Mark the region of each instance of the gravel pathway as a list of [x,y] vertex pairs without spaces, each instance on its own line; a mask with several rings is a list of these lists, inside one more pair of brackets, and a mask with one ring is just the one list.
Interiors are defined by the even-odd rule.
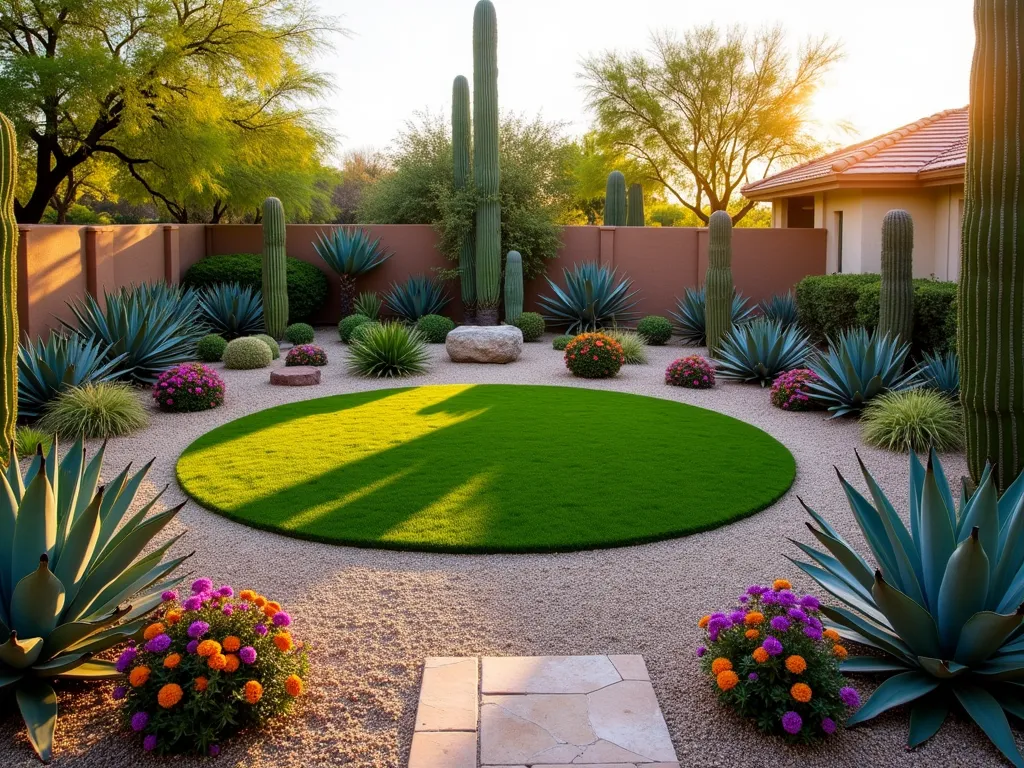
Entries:
[[[231,766],[352,766],[358,768],[404,768],[411,740],[422,659],[427,656],[644,654],[682,765],[703,766],[992,766],[1004,763],[973,724],[955,719],[917,752],[906,751],[907,712],[885,716],[816,748],[794,748],[764,736],[720,707],[694,662],[698,616],[730,606],[747,585],[783,575],[807,590],[811,585],[784,556],[800,554],[787,538],[809,539],[798,494],[855,542],[861,542],[831,465],[856,478],[856,446],[900,510],[906,508],[906,459],[861,445],[856,423],[825,421],[820,414],[792,414],[770,407],[767,392],[755,386],[720,385],[710,392],[685,390],[663,385],[663,369],[676,357],[693,352],[676,346],[649,349],[649,364],[625,367],[616,379],[592,382],[571,378],[548,338],[526,346],[522,359],[511,366],[456,365],[435,345],[432,372],[397,384],[516,383],[591,387],[649,395],[707,407],[751,422],[782,441],[796,457],[799,472],[792,491],[773,507],[750,518],[707,533],[645,546],[557,555],[457,556],[366,550],[304,542],[246,528],[189,503],[168,535],[187,529],[180,550],[196,549],[189,569],[240,588],[251,587],[282,602],[296,620],[296,634],[312,643],[310,691],[295,715],[266,732],[237,739],[223,750],[219,762]],[[344,373],[344,349],[332,330],[320,330],[317,339],[331,357],[321,386],[296,389],[269,386],[267,371],[223,371],[229,389],[226,406],[206,414],[168,415],[154,412],[150,429],[109,443],[106,465],[110,470],[157,456],[147,493],[168,483],[167,502],[183,499],[174,481],[174,461],[189,443],[213,427],[254,411],[302,398],[396,386],[396,382],[358,379]],[[168,765],[143,755],[138,741],[120,730],[107,685],[93,685],[63,697],[54,764],[78,768]],[[5,717],[0,728],[0,765],[34,765],[15,717]],[[685,500],[687,467],[664,466],[664,481],[678,485]],[[951,478],[967,472],[962,456],[950,456],[945,463]],[[210,765],[206,759],[175,759],[178,766]],[[871,684],[860,676],[855,683],[867,692]],[[614,468],[614,456],[595,460]]]

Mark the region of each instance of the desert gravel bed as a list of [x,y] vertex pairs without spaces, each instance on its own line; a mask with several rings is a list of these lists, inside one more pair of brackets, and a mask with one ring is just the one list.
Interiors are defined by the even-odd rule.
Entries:
[[[706,392],[666,387],[662,377],[668,362],[690,351],[677,346],[650,348],[648,365],[627,367],[613,380],[590,382],[571,378],[549,340],[527,345],[520,361],[507,367],[450,364],[441,346],[431,347],[435,360],[430,374],[398,382],[359,379],[344,373],[345,348],[327,328],[317,334],[331,359],[319,387],[295,389],[269,386],[267,370],[223,372],[228,388],[226,406],[206,414],[166,415],[154,411],[152,426],[142,433],[109,443],[106,466],[110,471],[157,456],[145,494],[170,483],[165,500],[172,504],[184,499],[174,480],[174,461],[189,443],[215,426],[248,413],[301,398],[406,385],[453,383],[513,383],[595,387],[677,400],[723,412],[760,427],[784,443],[798,460],[794,489],[770,509],[714,531],[650,545],[557,555],[452,556],[358,549],[299,541],[244,527],[188,503],[170,533],[189,531],[177,548],[196,551],[188,570],[240,588],[251,587],[280,601],[294,617],[296,634],[312,643],[310,691],[295,714],[267,732],[243,737],[226,747],[217,761],[230,766],[352,766],[356,768],[404,767],[412,735],[421,664],[424,656],[644,654],[683,766],[992,766],[1004,764],[973,724],[954,720],[920,750],[906,751],[907,712],[897,711],[812,749],[787,747],[721,710],[694,661],[698,616],[730,606],[747,585],[783,575],[805,589],[811,585],[784,556],[799,554],[787,538],[809,539],[798,494],[853,540],[860,540],[831,466],[856,478],[856,447],[900,508],[906,508],[905,458],[863,446],[855,423],[827,421],[819,414],[792,414],[770,407],[767,391],[754,386],[723,385]],[[171,764],[143,754],[138,741],[120,730],[106,683],[84,688],[74,701],[63,695],[55,764],[77,768],[122,768]],[[0,766],[36,765],[12,715],[0,726]],[[686,505],[686,466],[663,466],[664,482],[678,485],[681,505]],[[967,471],[962,456],[949,456],[945,467],[952,478]],[[594,456],[594,462],[614,472],[615,456]],[[210,765],[207,759],[174,759],[177,766]],[[858,676],[856,684],[866,693],[871,683]],[[651,445],[650,461],[658,461],[658,445]],[[472,457],[448,456],[447,461],[471,461]]]

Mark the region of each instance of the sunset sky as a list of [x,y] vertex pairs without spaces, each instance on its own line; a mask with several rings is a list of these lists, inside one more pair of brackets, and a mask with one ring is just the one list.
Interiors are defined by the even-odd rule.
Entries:
[[[567,122],[569,133],[583,133],[590,121],[576,75],[581,57],[610,48],[630,50],[646,47],[652,30],[682,30],[703,23],[759,25],[782,22],[794,45],[808,36],[826,34],[843,41],[846,55],[816,98],[814,111],[824,133],[847,143],[881,133],[940,110],[966,105],[974,37],[971,0],[858,0],[854,2],[811,0],[733,0],[713,3],[660,0],[495,0],[499,25],[499,96],[501,108]],[[385,147],[416,110],[448,111],[452,78],[458,74],[472,75],[472,20],[474,0],[372,0],[344,6],[342,22],[354,35],[339,41],[335,52],[319,59],[336,84],[331,125],[340,136],[339,155],[352,148]],[[853,123],[853,136],[837,136],[828,128],[843,120]],[[338,0],[316,0],[327,12],[338,13]]]

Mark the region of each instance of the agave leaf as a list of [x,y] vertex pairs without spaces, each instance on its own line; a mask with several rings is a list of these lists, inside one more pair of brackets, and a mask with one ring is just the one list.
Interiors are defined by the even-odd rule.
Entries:
[[90,654],[86,653],[67,653],[59,655],[55,658],[33,665],[32,672],[36,677],[53,677],[64,674],[86,662],[90,658]]
[[1024,719],[1024,691],[1022,691],[1020,684],[1008,683],[1003,686],[994,688],[991,692],[1003,709],[1019,719]]
[[0,670],[0,689],[13,685],[19,682],[24,676],[23,672],[4,670]]
[[885,575],[898,587],[903,583],[896,562],[896,556],[879,513],[861,494],[846,481],[837,467],[836,472],[858,524],[875,558]]
[[[864,588],[859,579],[852,574],[838,559],[817,551],[811,547],[800,542],[790,539],[793,543],[820,566],[838,578],[858,594],[866,601],[871,601],[870,591]],[[821,536],[827,540],[827,536],[822,532]],[[807,525],[813,531],[813,527]]]
[[62,679],[85,679],[89,680],[116,679],[124,676],[117,670],[114,662],[110,661],[93,659],[70,669],[56,676]]
[[0,544],[0,590],[0,620],[8,621],[6,609],[13,587],[11,579],[12,559],[11,544],[15,531],[18,509],[18,502],[5,474],[0,473]]
[[118,486],[109,484],[100,513],[101,523],[97,560],[101,562],[119,541],[130,534],[133,525],[140,519],[141,512],[135,515],[129,523],[118,529],[133,502],[140,487],[155,460],[151,459],[135,474],[125,481],[123,487],[111,496],[110,491]]
[[991,477],[984,485],[980,486],[974,497],[975,501],[960,519],[957,537],[958,545],[972,535],[972,529],[977,529],[980,543],[993,571],[997,567],[999,555],[1000,528],[998,518],[998,495]]
[[60,581],[49,569],[47,556],[43,555],[39,560],[37,569],[20,580],[14,590],[11,602],[11,616],[12,628],[27,637],[46,637],[56,626],[65,602],[65,591]]
[[[149,615],[106,628],[93,634],[66,648],[68,653],[79,653],[98,654],[131,639],[152,622]],[[134,606],[124,606],[118,610],[120,617],[128,616]]]
[[890,709],[924,697],[937,689],[940,684],[935,678],[923,672],[909,671],[892,677],[883,682],[860,709],[846,721],[847,726],[852,726],[869,720]]
[[857,591],[829,572],[806,563],[787,558],[812,578],[835,598],[843,602],[877,622],[884,624],[888,624],[886,617],[870,602],[860,597]]
[[1017,768],[1024,768],[1024,758],[1018,750],[1006,716],[998,701],[982,687],[966,682],[959,682],[952,688],[957,698],[969,716],[979,725],[999,751]]
[[17,454],[15,441],[12,438],[9,448],[11,458],[6,468],[2,473],[15,494],[15,497],[19,502],[24,493],[24,483],[20,465],[20,459]]
[[959,637],[954,658],[958,662],[972,667],[979,665],[998,651],[1008,637],[1024,623],[1024,618],[1018,614],[1003,615],[987,611],[974,614],[965,623]]
[[57,517],[58,525],[57,538],[54,555],[54,563],[58,561],[72,523],[77,502],[77,497],[80,491],[80,483],[84,465],[84,440],[80,437],[66,453],[59,466],[59,487],[54,489],[57,500]]
[[[51,485],[44,472],[40,471],[28,486],[23,497],[15,527],[12,548],[11,584],[15,585],[23,578],[37,569],[41,553],[51,557],[55,546],[57,525],[56,514],[56,502]],[[45,460],[40,465],[45,468]]]
[[[1024,504],[1009,514],[1001,528],[998,539],[1002,544],[992,575],[988,604],[991,605],[1008,592],[1016,575],[1024,564]],[[1010,491],[1003,494],[1004,499]]]
[[980,676],[1006,682],[1017,681],[1024,682],[1024,654],[1017,652],[1008,654],[1001,654],[991,658],[973,669],[974,673]]
[[967,620],[984,609],[989,587],[989,560],[981,544],[978,528],[974,528],[970,536],[958,546],[950,558],[943,578],[938,597],[937,610],[939,634],[943,648],[951,655],[954,650]]
[[1000,526],[1004,527],[1013,515],[1020,514],[1024,507],[1024,473],[1020,473],[1017,477],[1003,493],[999,500],[999,514]]
[[99,513],[102,503],[104,492],[101,487],[92,501],[72,527],[69,538],[54,571],[56,576],[65,587],[67,602],[73,602],[89,568],[91,567],[100,531]]
[[24,640],[18,638],[16,632],[12,632],[6,642],[0,645],[0,662],[14,669],[25,669],[31,666],[40,656],[43,646],[43,639],[39,637],[31,637]]
[[[909,451],[909,471],[908,475],[909,483],[909,515],[911,526],[911,535],[917,549],[919,558],[921,550],[921,494],[925,478],[925,470],[914,451]],[[919,566],[921,573],[922,588],[924,584],[923,567]]]
[[828,618],[840,626],[846,627],[862,635],[873,642],[874,646],[896,657],[912,663],[916,665],[916,656],[904,640],[892,632],[888,625],[880,627],[842,607],[821,606],[821,611]]
[[840,670],[844,673],[879,673],[908,671],[908,667],[906,664],[873,656],[852,656],[840,662]]
[[937,607],[940,588],[949,560],[955,549],[955,536],[946,505],[935,475],[933,462],[929,460],[922,491],[921,504],[921,553],[926,597],[929,605],[933,610]]
[[64,651],[89,639],[110,625],[118,621],[130,611],[130,605],[122,608],[118,608],[106,617],[91,621],[71,622],[59,625],[49,635],[45,641],[41,658],[47,660]]
[[[75,511],[75,520],[81,514],[94,497],[99,487],[100,474],[107,444],[105,439],[97,452],[84,468]],[[117,487],[107,483],[108,490]]]
[[908,747],[912,749],[919,746],[937,733],[949,714],[949,704],[947,698],[938,694],[926,697],[914,702],[911,711]]
[[149,587],[172,571],[192,555],[186,555],[163,563],[159,562],[163,555],[185,534],[181,534],[167,542],[156,550],[134,564],[106,587],[88,609],[87,620],[105,614]]
[[934,619],[928,611],[902,592],[886,583],[880,571],[876,571],[875,584],[872,591],[876,604],[888,620],[889,624],[900,638],[904,639],[911,649],[919,656],[940,657],[941,653],[938,633]]
[[43,762],[49,762],[52,757],[52,747],[57,715],[57,698],[54,689],[47,683],[36,678],[27,678],[16,689],[16,698],[19,709],[26,726],[29,739],[33,747]]
[[961,675],[969,671],[969,668],[959,663],[923,656],[919,656],[918,661],[921,667],[930,674],[939,679],[952,679]]

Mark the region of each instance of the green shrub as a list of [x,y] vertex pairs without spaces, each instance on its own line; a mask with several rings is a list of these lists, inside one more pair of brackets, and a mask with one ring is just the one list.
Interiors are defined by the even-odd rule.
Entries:
[[647,364],[647,359],[646,345],[643,338],[637,333],[628,331],[616,330],[611,331],[606,331],[606,334],[618,342],[622,349],[624,360],[624,364],[632,365]]
[[223,361],[227,369],[246,370],[267,367],[272,361],[273,357],[270,347],[258,337],[245,337],[229,341],[223,355]]
[[648,345],[657,346],[665,345],[671,339],[673,331],[671,322],[666,317],[655,315],[645,317],[638,322],[636,330],[639,335],[642,336]]
[[364,292],[359,294],[353,303],[354,314],[364,315],[372,320],[378,320],[383,302],[379,296],[374,292]]
[[315,330],[311,325],[304,323],[294,323],[287,327],[285,333],[285,337],[288,342],[294,345],[299,345],[312,343],[315,338]]
[[523,312],[515,322],[514,325],[522,331],[525,342],[532,342],[538,340],[544,333],[546,328],[544,319],[540,314],[532,312]]
[[618,342],[605,333],[584,333],[573,338],[566,348],[564,357],[566,366],[575,376],[592,379],[613,377],[617,375],[625,359],[622,349]]
[[863,287],[872,285],[880,296],[880,276],[876,274],[835,274],[807,276],[796,285],[796,298],[799,321],[815,342],[836,337],[840,332],[862,324],[858,317],[857,305]]
[[961,450],[964,438],[962,416],[959,408],[950,398],[926,388],[884,394],[870,402],[865,409],[862,418],[862,436],[868,444],[894,451],[905,452],[911,450],[919,453],[926,452],[931,448],[941,452]]
[[352,331],[349,338],[349,344],[355,344],[362,340],[365,335],[374,329],[382,325],[382,323],[375,321],[371,321],[362,323],[356,326]]
[[[189,268],[182,279],[182,285],[201,288],[220,283],[236,283],[258,290],[262,290],[262,255],[257,253],[214,256],[203,259]],[[328,283],[326,275],[314,265],[289,256],[286,261],[286,273],[289,315],[289,322],[305,321],[318,312],[324,305],[328,292]]]
[[416,329],[420,332],[428,343],[444,343],[448,334],[455,328],[455,323],[450,319],[444,316],[433,314],[428,314],[418,319],[415,324]]
[[196,351],[198,360],[209,363],[221,361],[228,343],[222,336],[215,334],[209,334],[201,339],[197,344]]
[[418,331],[396,322],[382,324],[365,324],[358,341],[351,345],[348,363],[349,371],[354,374],[370,377],[386,378],[407,376],[426,372],[429,356],[423,337]]
[[124,383],[100,382],[66,390],[47,406],[38,426],[45,431],[63,438],[72,439],[82,436],[89,438],[106,438],[122,436],[149,425],[149,417],[132,387]]
[[559,335],[554,338],[552,344],[553,349],[560,351],[564,351],[569,343],[570,343],[575,336],[567,335]]
[[250,338],[258,339],[267,345],[271,352],[272,360],[280,359],[280,348],[276,340],[272,337],[266,334],[256,334]]
[[24,457],[33,456],[37,451],[37,449],[40,445],[44,454],[49,453],[53,439],[51,434],[42,430],[29,426],[19,426],[16,431],[15,436],[16,451],[18,456]]
[[340,340],[345,343],[350,343],[353,331],[359,326],[366,323],[372,322],[371,318],[360,314],[354,314],[346,317],[341,320],[338,325],[338,329]]

